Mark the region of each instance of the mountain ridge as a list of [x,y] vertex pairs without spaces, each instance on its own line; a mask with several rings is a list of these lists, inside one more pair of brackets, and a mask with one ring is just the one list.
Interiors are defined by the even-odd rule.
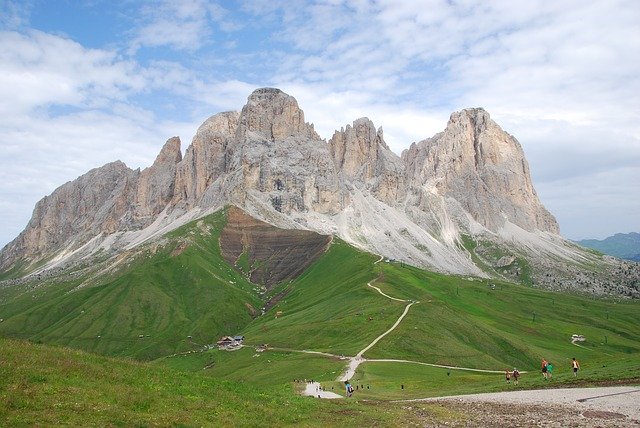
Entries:
[[[305,229],[328,235],[336,235],[362,249],[437,271],[462,275],[506,277],[523,282],[522,266],[505,273],[496,269],[498,260],[505,256],[534,265],[535,283],[546,287],[584,288],[573,279],[582,264],[598,263],[607,272],[620,268],[615,263],[588,253],[560,236],[557,221],[541,204],[533,187],[524,153],[516,139],[501,129],[481,107],[453,113],[444,131],[413,145],[399,157],[385,144],[383,132],[367,118],[360,118],[335,133],[327,142],[319,137],[292,96],[272,87],[254,90],[241,112],[223,112],[210,117],[202,124],[182,157],[179,137],[169,139],[151,167],[135,171],[118,161],[100,167],[62,186],[39,202],[26,229],[0,252],[0,271],[7,271],[21,265],[23,274],[39,272],[93,256],[98,250],[114,253],[159,237],[189,221],[217,211],[227,205],[235,205],[257,219],[284,229]],[[607,274],[589,286],[598,292],[610,292],[616,284],[606,282]],[[501,247],[499,255],[490,248]],[[474,242],[472,250],[465,242]]]
[[591,248],[606,254],[628,260],[639,262],[640,260],[640,233],[634,232],[628,233],[617,233],[601,240],[595,239],[585,239],[574,242],[584,247]]

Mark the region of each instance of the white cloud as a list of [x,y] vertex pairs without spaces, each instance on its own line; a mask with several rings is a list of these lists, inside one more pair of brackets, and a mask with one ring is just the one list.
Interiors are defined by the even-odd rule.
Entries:
[[[3,137],[0,147],[0,205],[3,215],[3,228],[0,234],[0,246],[14,238],[25,226],[36,202],[67,181],[73,180],[91,169],[119,159],[132,168],[143,168],[150,165],[164,143],[170,136],[181,136],[184,151],[201,122],[220,107],[237,109],[243,104],[252,87],[239,81],[221,82],[204,82],[198,79],[194,72],[175,63],[158,61],[145,68],[132,61],[124,61],[113,51],[86,48],[69,39],[36,31],[24,33],[0,32],[0,133]],[[160,118],[155,112],[131,100],[142,94],[151,96],[155,92],[171,95],[177,103],[197,103],[195,118]]]
[[133,31],[134,36],[130,44],[130,51],[134,52],[143,47],[158,47],[167,46],[179,51],[195,52],[210,42],[215,29],[226,33],[237,31],[243,27],[242,23],[234,21],[227,10],[217,3],[206,0],[184,0],[178,1],[162,0],[145,6],[141,9],[141,13],[137,27]]
[[31,5],[28,1],[23,1],[3,0],[0,4],[0,27],[12,29],[17,28],[23,25],[27,22],[30,13]]
[[26,34],[14,32],[0,32],[0,115],[11,115],[27,113],[36,108],[54,104],[75,106],[98,105],[106,99],[123,99],[128,92],[142,89],[145,83],[138,73],[136,66],[132,62],[119,60],[114,52],[94,49],[87,49],[71,40],[37,31],[31,31]]
[[[313,96],[307,96],[303,89],[292,93],[301,100],[309,120],[316,122],[318,130],[326,132],[330,123],[343,123],[361,115],[373,117],[376,125],[385,127],[385,135],[394,151],[399,152],[414,140],[431,136],[438,121],[442,123],[435,131],[445,128],[447,112],[473,106],[484,106],[502,127],[516,136],[523,145],[542,199],[560,219],[562,230],[576,212],[567,207],[617,206],[621,214],[613,219],[610,211],[594,210],[599,216],[594,220],[613,233],[617,227],[633,227],[640,231],[640,218],[623,214],[625,201],[636,200],[640,191],[639,170],[632,167],[640,164],[640,41],[637,24],[640,20],[640,3],[633,1],[585,2],[576,0],[491,2],[428,0],[403,2],[385,0],[356,6],[350,2],[322,3],[314,8],[287,8],[280,37],[296,46],[296,54],[284,61],[275,80],[293,88],[309,88]],[[625,184],[618,188],[616,203],[606,196],[611,187],[596,185],[602,180],[612,184],[617,178]],[[562,204],[558,204],[549,188],[563,186]],[[584,187],[603,189],[587,197],[583,191]]]

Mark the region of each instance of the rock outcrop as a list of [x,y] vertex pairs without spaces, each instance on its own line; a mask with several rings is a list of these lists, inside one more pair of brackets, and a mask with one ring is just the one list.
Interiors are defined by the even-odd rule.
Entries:
[[384,140],[382,128],[376,130],[373,122],[366,118],[360,118],[353,122],[353,126],[349,125],[335,132],[329,143],[331,154],[338,170],[344,175],[345,179],[355,184],[360,184],[365,188],[369,190],[379,199],[387,203],[392,204],[403,201],[406,193],[405,182],[405,169],[401,159],[390,150]]
[[265,88],[254,91],[249,97],[247,105],[242,109],[234,144],[228,152],[227,183],[228,200],[240,206],[252,205],[257,193],[261,202],[266,202],[276,212],[288,214],[313,211],[325,214],[335,214],[342,209],[342,194],[336,169],[330,157],[327,145],[316,133],[311,125],[304,122],[304,115],[294,98],[277,89]]
[[158,214],[164,210],[167,205],[173,198],[177,165],[182,159],[180,148],[181,143],[179,137],[173,137],[167,141],[152,166],[143,170],[140,174],[138,181],[137,192],[135,202],[135,217],[140,220],[140,224],[145,225],[149,224],[148,218],[153,220]]
[[37,203],[30,221],[24,231],[13,241],[5,247],[0,255],[0,266],[4,270],[20,259],[28,263],[49,256],[53,252],[62,250],[74,243],[82,244],[99,234],[110,234],[128,227],[126,217],[136,195],[138,172],[131,170],[123,162],[117,161],[92,170],[73,181],[63,185]]
[[175,187],[173,205],[177,205],[187,209],[193,208],[199,204],[207,191],[217,179],[227,172],[227,168],[229,161],[229,151],[233,145],[238,124],[239,112],[223,112],[210,117],[198,128],[191,145],[187,148],[184,158],[177,166],[175,180]]
[[521,147],[516,139],[502,130],[482,108],[473,108],[452,114],[445,131],[413,145],[401,155],[406,165],[411,187],[453,199],[480,224],[492,231],[498,231],[507,220],[528,231],[538,230],[558,234],[560,230],[555,219],[541,204],[531,182],[528,164]]

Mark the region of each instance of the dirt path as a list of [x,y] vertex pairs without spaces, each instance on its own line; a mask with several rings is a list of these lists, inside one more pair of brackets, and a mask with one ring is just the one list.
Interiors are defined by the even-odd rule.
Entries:
[[489,393],[410,400],[402,400],[416,402],[421,401],[466,402],[464,403],[476,402],[527,405],[537,405],[541,407],[552,406],[562,406],[579,411],[586,418],[589,412],[600,412],[600,417],[604,416],[613,419],[622,419],[623,414],[628,422],[640,423],[640,387],[634,386],[617,386],[614,387],[572,388],[555,389],[511,391],[509,392]]
[[307,396],[311,396],[319,398],[330,399],[334,399],[345,398],[337,393],[322,390],[321,384],[318,382],[307,382],[304,390],[303,395]]
[[[361,356],[378,343],[383,338],[397,328],[398,326],[407,314],[411,306],[420,302],[400,299],[392,297],[386,294],[379,288],[368,282],[367,286],[377,290],[380,294],[389,299],[401,302],[408,302],[403,312],[396,322],[394,323],[392,327],[377,337],[366,347],[362,350],[354,357],[350,358],[349,364],[346,370],[338,379],[340,381],[346,381],[353,377],[358,366],[363,362],[368,361]],[[382,255],[374,264],[378,263],[383,259]]]
[[[354,375],[359,365],[364,362],[392,362],[417,364],[441,368],[445,368],[455,370],[460,370],[489,373],[503,373],[503,370],[489,370],[433,364],[415,361],[395,359],[367,359],[363,357],[363,354],[376,345],[379,341],[397,328],[407,314],[411,306],[420,302],[396,298],[388,295],[382,291],[379,287],[372,285],[372,280],[366,285],[375,290],[387,299],[407,303],[403,312],[393,325],[392,327],[377,337],[366,347],[359,352],[353,357],[349,357],[349,363],[344,372],[339,376],[337,380],[343,382],[351,379]],[[318,391],[308,385],[304,395],[319,396],[319,398],[342,398],[342,396],[334,397],[325,397],[321,394],[317,394]],[[306,350],[302,351],[289,350],[289,351],[316,354],[328,356],[337,357],[336,355],[320,352]],[[378,260],[374,262],[374,265],[382,261],[385,257],[381,256]]]

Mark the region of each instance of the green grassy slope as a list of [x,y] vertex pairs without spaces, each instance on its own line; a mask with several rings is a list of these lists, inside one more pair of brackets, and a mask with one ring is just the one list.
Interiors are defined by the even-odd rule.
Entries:
[[[103,354],[151,359],[180,370],[202,372],[202,376],[251,383],[264,387],[289,384],[293,379],[308,378],[331,382],[343,371],[347,363],[336,356],[353,356],[394,324],[408,303],[390,300],[366,285],[371,281],[392,297],[416,301],[398,328],[365,353],[365,358],[401,359],[427,363],[495,370],[517,367],[522,371],[537,372],[542,356],[553,363],[558,371],[558,382],[572,382],[565,376],[571,357],[576,357],[585,367],[583,379],[594,381],[635,378],[628,368],[640,368],[640,302],[628,300],[613,301],[552,292],[510,283],[446,276],[392,263],[374,263],[379,258],[334,239],[330,249],[297,279],[275,286],[271,296],[261,297],[256,286],[248,282],[238,270],[225,263],[220,255],[218,237],[226,218],[223,211],[175,230],[160,243],[152,244],[122,262],[123,270],[103,276],[99,283],[70,292],[88,279],[80,276],[66,282],[45,286],[15,286],[0,288],[0,334],[84,349]],[[442,369],[399,363],[364,363],[359,369],[355,379],[377,383],[374,396],[382,399],[386,393],[393,397],[399,380],[418,395],[492,388],[496,375],[447,375]],[[259,354],[250,347],[234,352],[211,350],[201,352],[203,343],[213,343],[223,334],[244,334],[247,346],[268,343],[273,349]],[[262,316],[254,316],[266,299],[284,292],[284,297]],[[579,348],[569,342],[573,333],[587,337]],[[421,380],[446,375],[448,384]],[[303,350],[327,352],[335,356],[303,354]],[[198,352],[170,357],[174,353],[191,350]]]
[[290,386],[274,386],[263,388],[247,383],[216,380],[197,373],[190,373],[133,361],[104,357],[75,350],[33,344],[23,341],[0,339],[0,426],[273,426],[331,426],[342,425],[367,426],[391,426],[399,417],[411,424],[423,424],[426,417],[439,421],[462,417],[458,415],[445,414],[436,406],[423,405],[420,412],[408,413],[401,405],[383,404],[374,407],[349,400],[328,401],[296,396]]
[[[328,252],[304,273],[289,285],[292,291],[266,315],[255,320],[244,331],[248,342],[254,344],[262,343],[301,350],[306,349],[329,352],[337,355],[344,354],[354,354],[373,340],[382,331],[395,321],[405,307],[401,304],[391,304],[375,295],[365,284],[376,277],[373,262],[378,258],[373,255],[359,251],[336,238]],[[281,310],[282,316],[275,316]]]
[[[631,355],[640,353],[640,305],[635,301],[617,301],[595,300],[580,296],[552,292],[494,281],[469,281],[459,278],[436,274],[409,267],[402,268],[388,264],[379,264],[385,279],[375,283],[392,295],[406,296],[422,302],[413,306],[409,314],[393,335],[383,340],[366,355],[373,358],[405,358],[442,364],[481,368],[500,368],[501,364],[506,366],[535,367],[543,356],[559,364],[567,364],[572,357],[587,359],[597,355]],[[571,334],[582,334],[588,339],[578,347],[570,343]]]
[[74,347],[110,355],[124,355],[144,359],[154,358],[182,350],[192,349],[195,344],[213,343],[222,335],[236,333],[251,321],[251,311],[259,310],[261,303],[251,284],[239,273],[224,262],[219,253],[218,234],[225,220],[224,213],[220,212],[172,232],[164,244],[131,256],[128,267],[119,275],[98,285],[86,287],[70,292],[86,278],[44,287],[29,288],[18,294],[15,286],[1,291],[2,296],[0,332],[21,338]]
[[[371,280],[387,294],[397,298],[416,301],[398,328],[365,353],[366,358],[402,359],[421,362],[493,370],[518,369],[531,372],[521,384],[536,388],[543,386],[538,380],[539,361],[544,357],[555,365],[558,374],[554,384],[572,382],[569,361],[575,356],[583,365],[581,381],[597,381],[621,379],[639,379],[636,373],[640,368],[640,306],[638,301],[593,299],[564,293],[555,293],[510,283],[446,276],[392,263],[373,263],[378,259],[336,240],[327,254],[316,262],[305,274],[286,286],[292,291],[267,314],[254,320],[243,332],[249,344],[268,343],[272,346],[294,350],[309,350],[352,356],[393,325],[404,309],[406,303],[389,300],[365,284]],[[364,363],[358,370],[355,380],[377,381],[374,398],[394,397],[401,382],[407,385],[402,395],[414,389],[417,396],[502,389],[502,374],[478,374],[456,371],[447,375],[448,370],[401,363]],[[256,358],[252,349],[245,354],[213,350],[200,357],[182,357],[181,368],[202,370],[204,360],[217,363],[210,374],[232,379],[247,379],[252,367],[256,368],[255,381],[288,382],[297,377],[316,378],[338,388],[338,383],[330,383],[345,369],[346,361],[337,361],[337,369],[325,368],[290,355],[283,358],[281,350],[265,352]],[[277,363],[258,365],[257,360],[271,359],[276,360],[296,359],[290,374]],[[571,344],[571,334],[582,334],[588,339],[577,346]],[[436,374],[447,383],[429,381]]]

